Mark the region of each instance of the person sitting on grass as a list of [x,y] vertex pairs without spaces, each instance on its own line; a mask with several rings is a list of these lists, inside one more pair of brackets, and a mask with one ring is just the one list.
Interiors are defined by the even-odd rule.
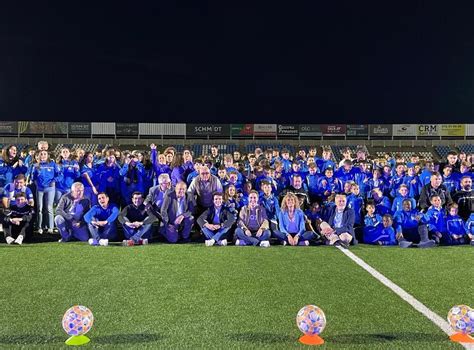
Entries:
[[396,231],[396,237],[400,247],[403,248],[407,248],[418,242],[418,248],[428,248],[433,247],[436,245],[435,241],[429,239],[427,226],[422,221],[423,214],[416,209],[411,207],[411,201],[407,199],[402,202],[403,210],[397,211],[394,215],[394,219]]
[[227,233],[235,222],[235,216],[228,208],[223,205],[223,196],[222,192],[215,192],[213,195],[213,205],[201,214],[198,219],[197,222],[200,227],[202,232],[206,239],[204,244],[207,246],[212,246],[216,244],[222,246],[227,246]]
[[382,216],[375,213],[375,206],[373,202],[369,201],[366,206],[366,210],[367,214],[365,216],[364,220],[363,239],[364,243],[369,243],[374,241],[374,237],[378,237],[380,231],[382,226]]
[[470,240],[470,245],[473,246],[474,246],[474,213],[471,213],[471,214],[467,221],[465,226],[466,232]]
[[84,219],[88,226],[92,238],[89,239],[89,244],[95,246],[99,245],[103,246],[107,246],[110,240],[117,240],[116,220],[119,214],[119,209],[115,204],[109,203],[109,196],[104,192],[100,192],[98,195],[98,204],[93,206],[85,215]]
[[181,238],[183,243],[189,242],[191,230],[194,223],[193,210],[194,212],[194,201],[190,194],[186,193],[187,185],[183,182],[178,182],[174,190],[168,192],[164,199],[161,209],[161,213],[163,224],[160,232],[166,239],[170,243],[176,243]]
[[16,243],[20,246],[27,235],[31,235],[32,229],[32,220],[34,213],[33,207],[28,204],[26,194],[22,192],[15,194],[15,204],[12,205],[4,211],[3,226],[5,239],[8,244]]
[[259,245],[262,247],[269,247],[270,243],[269,241],[271,234],[269,228],[269,224],[265,208],[259,204],[259,196],[257,191],[251,190],[248,196],[248,204],[240,209],[239,219],[235,233],[236,237],[236,246],[242,246],[251,245],[255,246]]
[[132,192],[131,201],[132,203],[123,208],[118,217],[118,221],[122,224],[125,240],[121,243],[125,246],[129,246],[147,244],[152,236],[152,223],[157,219],[143,203],[143,194],[138,191]]
[[441,203],[441,199],[439,195],[433,195],[430,199],[431,205],[423,216],[423,222],[427,224],[429,235],[437,244],[451,245],[451,236],[447,234],[446,214],[446,210],[442,207]]
[[448,214],[446,219],[447,231],[448,235],[451,237],[451,241],[453,245],[457,245],[466,243],[466,234],[465,223],[463,219],[458,215],[458,206],[455,202],[448,206]]
[[329,219],[327,223],[325,222],[321,224],[321,232],[326,238],[329,245],[340,246],[347,249],[354,236],[354,223],[355,217],[354,210],[346,206],[348,200],[344,194],[337,194],[335,197],[335,205],[329,209],[328,215]]
[[367,244],[390,245],[396,245],[397,243],[395,231],[393,227],[393,217],[389,214],[385,214],[382,218],[382,225],[378,226],[376,231],[377,235],[372,237],[372,240],[368,239],[366,242]]
[[67,242],[72,240],[87,241],[89,238],[89,232],[85,221],[84,220],[84,214],[88,212],[91,206],[89,198],[84,196],[84,185],[78,181],[72,184],[70,192],[64,194],[60,199],[56,211],[56,215],[54,220],[61,236],[60,242]]
[[284,246],[288,244],[294,246],[299,245],[304,246],[308,246],[310,240],[314,238],[314,232],[306,230],[306,222],[304,213],[299,207],[299,200],[295,193],[289,192],[284,196],[279,214],[278,213],[279,230],[274,232],[274,234]]
[[171,179],[168,173],[163,173],[158,176],[158,185],[151,187],[145,200],[144,203],[148,210],[150,209],[153,215],[161,221],[161,210],[163,202],[165,197],[165,193],[172,188]]

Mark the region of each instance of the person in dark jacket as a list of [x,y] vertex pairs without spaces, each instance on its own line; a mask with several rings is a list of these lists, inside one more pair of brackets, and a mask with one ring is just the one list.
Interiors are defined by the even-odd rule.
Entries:
[[15,200],[16,204],[12,205],[9,209],[5,210],[3,220],[4,233],[7,244],[15,243],[21,245],[26,236],[31,234],[32,228],[32,220],[34,213],[34,209],[27,203],[27,199],[25,193],[17,193],[15,196]]
[[433,195],[437,195],[440,197],[442,206],[445,207],[453,202],[450,194],[446,187],[442,183],[443,180],[441,175],[439,172],[435,172],[431,175],[429,184],[424,185],[422,189],[420,194],[419,205],[422,211],[426,211],[431,205],[430,199]]
[[167,241],[171,243],[176,243],[181,236],[183,242],[189,242],[190,238],[190,234],[194,221],[193,213],[194,209],[194,201],[191,195],[186,192],[187,186],[185,182],[178,182],[174,190],[169,190],[164,197],[161,209],[161,216],[163,225],[160,232],[164,235]]
[[354,228],[355,214],[353,209],[347,207],[347,197],[343,194],[337,194],[335,197],[335,206],[333,206],[328,214],[329,219],[327,223],[322,223],[320,227],[323,234],[330,245],[341,246],[348,249],[350,243],[353,239],[354,235]]
[[60,199],[56,210],[55,223],[61,235],[61,242],[67,242],[73,239],[81,241],[87,241],[89,238],[89,233],[86,222],[84,220],[84,216],[90,209],[90,199],[84,196],[84,185],[78,181],[72,184],[70,192],[63,195]]
[[461,189],[453,195],[453,201],[458,205],[458,209],[459,215],[462,219],[466,221],[473,212],[474,214],[474,191],[472,188],[472,178],[469,176],[462,176],[460,183]]
[[200,227],[203,234],[206,238],[205,244],[208,246],[218,245],[225,246],[227,245],[227,234],[235,221],[235,216],[228,208],[223,205],[223,196],[222,192],[215,192],[213,195],[213,205],[204,211],[199,217],[197,222]]
[[143,194],[138,191],[132,193],[131,203],[123,208],[118,217],[118,220],[122,225],[124,232],[125,239],[122,245],[129,246],[147,244],[152,236],[152,223],[157,219],[143,203],[144,201]]

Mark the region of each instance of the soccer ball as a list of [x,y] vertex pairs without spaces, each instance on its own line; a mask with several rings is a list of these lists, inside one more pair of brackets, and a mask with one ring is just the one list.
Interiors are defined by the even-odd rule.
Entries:
[[296,320],[297,325],[301,332],[308,336],[319,335],[323,331],[326,325],[326,318],[324,312],[318,307],[314,305],[307,305],[300,309],[297,315]]
[[452,307],[448,313],[448,317],[447,318],[450,325],[454,331],[466,334],[472,333],[474,328],[474,310],[468,306],[464,305],[457,305]]
[[74,336],[86,334],[88,332],[89,332],[93,324],[94,318],[92,313],[90,309],[84,306],[79,305],[75,305],[66,311],[64,315],[62,320],[62,324],[63,328],[68,335]]

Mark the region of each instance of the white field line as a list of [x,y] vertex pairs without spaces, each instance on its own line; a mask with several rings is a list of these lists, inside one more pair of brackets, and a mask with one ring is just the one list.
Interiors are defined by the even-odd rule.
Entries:
[[[394,283],[357,256],[348,250],[340,247],[336,247],[341,251],[358,265],[391,290],[415,309],[426,317],[442,330],[445,333],[450,337],[454,332],[446,320],[435,313],[403,289]],[[466,349],[474,350],[474,344],[464,343],[459,343]]]

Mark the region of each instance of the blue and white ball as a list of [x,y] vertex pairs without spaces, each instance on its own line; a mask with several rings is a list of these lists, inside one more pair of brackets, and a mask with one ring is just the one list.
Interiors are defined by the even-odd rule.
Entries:
[[447,319],[450,325],[454,331],[460,333],[469,334],[473,332],[474,326],[474,310],[468,306],[464,305],[457,305],[452,307],[448,313]]
[[321,308],[314,305],[307,305],[300,309],[297,315],[296,320],[297,325],[301,332],[307,335],[312,336],[321,334],[324,329],[326,325],[326,318],[324,313]]

